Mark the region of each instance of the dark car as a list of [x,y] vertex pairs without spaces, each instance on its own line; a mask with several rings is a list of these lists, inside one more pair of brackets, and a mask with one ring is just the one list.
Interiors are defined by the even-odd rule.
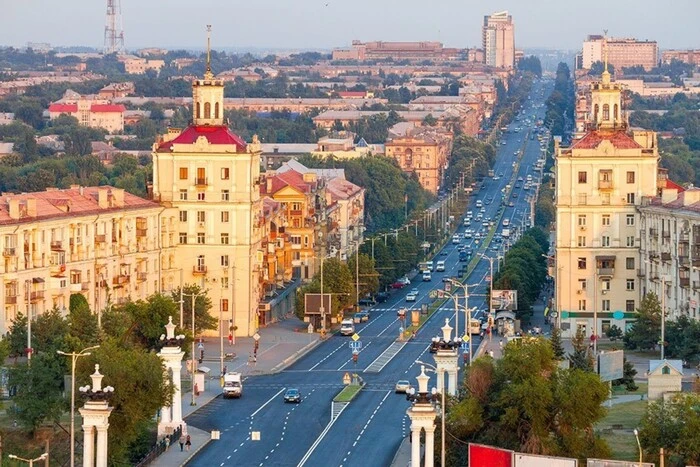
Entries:
[[285,392],[284,397],[284,402],[300,403],[301,401],[301,396],[299,390],[295,388],[290,388]]
[[383,291],[378,293],[377,294],[375,297],[376,302],[378,303],[382,303],[386,301],[389,297],[389,293]]
[[364,306],[373,306],[377,303],[376,302],[373,297],[366,297],[359,300],[359,305]]

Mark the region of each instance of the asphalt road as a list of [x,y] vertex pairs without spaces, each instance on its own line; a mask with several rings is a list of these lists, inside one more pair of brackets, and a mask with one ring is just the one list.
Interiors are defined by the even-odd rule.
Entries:
[[[455,328],[455,312],[451,299],[425,323],[416,337],[407,342],[396,355],[378,371],[365,371],[396,340],[402,323],[397,315],[399,308],[419,308],[424,303],[430,303],[429,290],[443,287],[441,277],[456,275],[462,264],[458,260],[457,246],[449,243],[433,261],[446,261],[446,272],[434,272],[430,282],[422,282],[418,275],[413,284],[394,292],[388,300],[370,309],[370,321],[355,326],[362,345],[357,364],[353,363],[349,337],[332,336],[286,370],[276,375],[250,377],[244,382],[243,397],[237,400],[216,399],[186,419],[189,424],[204,430],[221,430],[220,440],[211,442],[188,465],[197,466],[388,466],[402,440],[408,434],[410,422],[405,412],[409,405],[404,396],[393,393],[398,379],[409,379],[413,385],[419,370],[416,360],[434,362],[428,350],[431,338],[440,334],[447,317]],[[511,232],[530,222],[530,207],[528,196],[534,196],[534,189],[514,188],[508,199],[514,206],[505,208],[501,219],[497,218],[503,189],[519,177],[525,179],[529,173],[538,182],[540,173],[533,167],[540,156],[539,141],[528,137],[529,129],[523,116],[522,121],[515,121],[503,137],[505,144],[499,145],[494,179],[486,179],[479,191],[473,195],[468,209],[476,213],[475,200],[485,201],[484,218],[500,222],[494,229],[501,233],[503,219],[509,219]],[[342,379],[346,372],[359,374],[368,384],[331,425],[331,401],[343,386]],[[481,259],[466,282],[470,287],[469,307],[475,307],[482,318],[486,309],[485,297],[488,290],[489,261]],[[551,91],[553,84],[549,81],[534,84],[529,101],[520,115],[544,117],[544,107],[533,108],[532,104],[542,104]],[[284,404],[282,394],[289,387],[298,388],[304,396],[300,404]],[[486,254],[493,257],[503,253],[507,243],[487,245]],[[415,286],[419,293],[416,303],[406,303],[406,294]],[[465,315],[461,311],[459,319],[460,334],[464,334]],[[482,243],[462,239],[476,252]],[[473,352],[479,346],[479,337],[472,339]],[[435,386],[435,376],[431,375],[430,387]],[[259,440],[252,440],[254,431],[259,433]],[[463,233],[468,227],[461,225],[458,232]],[[478,226],[479,231],[486,232],[489,228]],[[523,151],[521,156],[514,156],[515,151]],[[469,228],[478,228],[474,222]],[[520,165],[512,166],[517,159]]]

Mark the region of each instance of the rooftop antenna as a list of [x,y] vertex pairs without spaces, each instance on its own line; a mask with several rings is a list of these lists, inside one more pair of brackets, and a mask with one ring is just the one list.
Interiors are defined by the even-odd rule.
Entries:
[[604,50],[604,72],[608,72],[608,54],[607,39],[607,35],[608,31],[606,28],[604,31],[604,40],[603,44]]
[[122,22],[121,7],[120,0],[107,0],[106,24],[104,34],[104,54],[121,53],[124,49],[124,34]]
[[206,63],[205,78],[209,79],[213,79],[213,74],[211,68],[211,57],[210,53],[211,49],[211,25],[206,25],[207,35],[207,52]]

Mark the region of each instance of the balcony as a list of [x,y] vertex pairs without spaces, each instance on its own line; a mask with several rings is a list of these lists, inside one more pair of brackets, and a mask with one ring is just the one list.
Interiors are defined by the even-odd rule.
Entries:
[[146,237],[148,232],[147,228],[137,228],[136,231],[136,236],[139,237]]
[[6,296],[5,297],[5,304],[8,305],[16,305],[17,303],[17,295],[8,295]]
[[105,244],[106,242],[106,235],[104,234],[96,234],[95,237],[95,243],[98,244]]
[[121,274],[114,277],[113,278],[113,286],[118,287],[122,287],[129,282],[130,276],[125,274]]
[[82,282],[81,285],[81,291],[88,291],[90,286],[90,282]]
[[15,256],[16,254],[16,248],[14,247],[5,247],[3,250],[3,256],[8,257]]
[[207,178],[201,178],[197,177],[196,179],[195,177],[195,185],[198,187],[204,187],[208,186],[208,183]]
[[141,282],[145,282],[147,280],[148,274],[147,272],[138,272],[137,275],[137,281]]
[[679,243],[683,243],[685,244],[689,243],[689,237],[690,237],[689,233],[685,232],[686,233],[681,233],[679,237]]
[[303,215],[303,211],[301,210],[290,210],[289,212],[290,216],[301,216]]
[[[34,291],[30,292],[29,297],[29,301],[32,303],[36,303],[36,302],[44,300],[45,296],[45,291],[43,290],[37,290],[39,291]],[[25,292],[25,301],[27,297],[27,296]]]
[[61,276],[65,273],[66,269],[66,265],[64,264],[57,264],[55,265],[51,265],[49,271],[51,276],[55,277],[57,276]]
[[202,275],[207,274],[207,266],[203,265],[197,265],[193,266],[193,274],[196,275]]
[[103,279],[101,280],[96,281],[95,286],[99,288],[103,288],[107,287],[107,281]]
[[661,255],[661,260],[664,262],[670,262],[671,260],[671,253],[667,252],[662,252]]
[[700,281],[693,281],[692,284],[692,288],[695,290],[699,290],[700,288]]
[[597,273],[599,277],[612,277],[614,274],[614,268],[606,267],[608,268],[597,268]]
[[646,277],[646,272],[640,269],[638,269],[637,272],[637,277]]
[[612,181],[599,180],[598,189],[601,190],[611,190],[613,189],[613,185]]
[[63,249],[62,241],[58,240],[52,240],[50,243],[50,247],[52,251],[62,251]]
[[685,255],[679,255],[678,260],[679,263],[681,267],[685,268],[689,268],[690,266],[690,260],[689,256]]
[[690,287],[690,279],[688,278],[679,278],[679,283],[681,287],[688,288]]

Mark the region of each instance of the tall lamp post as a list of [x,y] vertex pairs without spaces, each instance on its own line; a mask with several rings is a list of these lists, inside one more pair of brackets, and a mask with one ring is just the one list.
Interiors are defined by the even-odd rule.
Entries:
[[84,349],[78,352],[65,352],[57,350],[58,355],[68,356],[71,357],[71,417],[70,440],[70,459],[71,467],[74,467],[75,463],[75,421],[74,417],[75,405],[75,382],[76,364],[79,357],[87,356],[91,355],[90,351],[99,348],[99,345],[95,345]]
[[[445,457],[446,459],[445,434],[445,417],[446,419],[445,410],[445,389],[444,387],[440,389],[441,395],[441,439],[441,467],[446,467]],[[424,362],[416,360],[416,363],[422,364],[422,367],[427,367],[429,371],[431,371],[437,375],[439,370],[434,366]],[[426,457],[435,453],[428,453],[426,448]],[[422,368],[422,375],[424,372],[424,368]]]
[[26,298],[27,320],[27,361],[29,365],[31,362],[31,356],[32,352],[31,343],[31,334],[32,314],[30,306],[30,294],[31,296],[30,288],[31,280],[29,279],[25,281]]
[[639,456],[639,467],[642,467],[643,461],[643,453],[641,445],[639,438],[639,433],[636,427],[633,431],[638,446]]
[[197,361],[195,357],[195,339],[196,341],[195,332],[195,305],[197,297],[205,295],[207,291],[200,291],[199,293],[185,294],[181,293],[181,297],[187,296],[191,297],[191,328],[192,332],[191,355],[192,363],[191,367],[192,373],[192,389],[191,404],[189,405],[196,406],[194,381],[197,367]]
[[17,456],[12,454],[8,455],[8,458],[11,459],[20,461],[28,463],[29,467],[33,467],[34,463],[34,462],[47,460],[46,459],[48,458],[48,453],[45,452],[38,457],[33,459],[29,459]]

